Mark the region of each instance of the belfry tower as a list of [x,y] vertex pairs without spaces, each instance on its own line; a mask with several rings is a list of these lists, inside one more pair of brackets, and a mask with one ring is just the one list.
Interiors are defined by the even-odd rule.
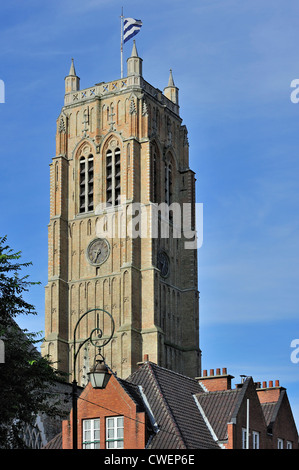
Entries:
[[[73,60],[65,84],[64,104],[57,120],[56,153],[50,165],[50,216],[48,240],[48,283],[46,287],[46,310],[45,341],[42,348],[43,354],[48,354],[60,369],[72,376],[73,334],[76,323],[86,311],[96,308],[106,310],[113,316],[115,327],[113,339],[102,352],[109,367],[124,379],[133,372],[146,355],[157,364],[192,377],[199,376],[201,371],[199,335],[197,251],[191,242],[195,227],[195,176],[189,165],[187,131],[179,114],[178,91],[170,71],[169,81],[163,92],[146,82],[142,74],[142,62],[134,42],[132,53],[127,62],[127,76],[107,83],[100,83],[80,91],[80,80],[76,73]],[[104,336],[108,327],[100,312],[93,311],[82,323],[77,333],[78,342],[83,342],[95,327],[100,327]],[[82,350],[78,360],[77,376],[80,384],[86,384],[86,374],[94,356],[93,346]]]

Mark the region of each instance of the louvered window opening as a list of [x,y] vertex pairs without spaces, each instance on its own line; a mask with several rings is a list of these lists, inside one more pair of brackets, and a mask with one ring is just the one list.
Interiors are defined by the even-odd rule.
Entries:
[[89,158],[81,157],[80,162],[80,196],[79,194],[80,199],[79,203],[80,207],[79,206],[80,213],[88,212],[93,211],[94,207],[94,167],[93,156],[89,154]]
[[121,197],[121,162],[120,164],[121,156],[120,150],[121,149],[117,148],[113,151],[109,149],[106,154],[106,201],[107,205],[119,205]]

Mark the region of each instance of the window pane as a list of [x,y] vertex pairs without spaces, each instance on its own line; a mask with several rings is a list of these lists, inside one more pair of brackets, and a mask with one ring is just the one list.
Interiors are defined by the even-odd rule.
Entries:
[[123,417],[118,417],[117,420],[117,426],[119,427],[123,427]]
[[124,448],[124,443],[123,438],[124,434],[123,425],[124,421],[123,417],[114,417],[112,418],[107,418],[106,421],[106,448]]
[[100,419],[93,419],[89,420],[83,420],[83,440],[82,445],[83,449],[91,449],[100,448]]
[[113,418],[109,418],[108,417],[107,422],[109,428],[113,427],[114,423],[114,419]]

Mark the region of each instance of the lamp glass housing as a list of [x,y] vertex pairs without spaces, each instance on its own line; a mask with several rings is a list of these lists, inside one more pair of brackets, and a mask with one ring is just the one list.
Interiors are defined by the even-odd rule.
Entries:
[[106,388],[110,378],[110,374],[106,366],[103,361],[98,361],[96,365],[92,368],[88,374],[92,387],[102,389]]

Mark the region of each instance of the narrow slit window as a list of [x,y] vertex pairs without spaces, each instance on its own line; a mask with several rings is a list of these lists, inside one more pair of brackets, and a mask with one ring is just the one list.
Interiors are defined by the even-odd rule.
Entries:
[[173,191],[172,172],[172,167],[170,163],[169,163],[165,165],[165,201],[169,206],[172,202]]
[[93,206],[94,206],[93,202],[94,182],[94,174],[93,157],[89,155],[88,162],[88,207],[88,211],[93,211]]
[[120,150],[118,149],[116,149],[115,154],[115,186],[114,193],[115,201],[115,205],[119,205],[120,203],[121,189],[121,177],[120,158]]
[[107,204],[113,204],[113,196],[112,198],[113,192],[113,176],[112,155],[112,151],[108,149],[106,156],[106,200]]
[[85,201],[86,193],[85,188],[86,174],[85,163],[85,159],[83,156],[80,160],[80,205],[79,210],[80,208],[80,213],[85,212]]

